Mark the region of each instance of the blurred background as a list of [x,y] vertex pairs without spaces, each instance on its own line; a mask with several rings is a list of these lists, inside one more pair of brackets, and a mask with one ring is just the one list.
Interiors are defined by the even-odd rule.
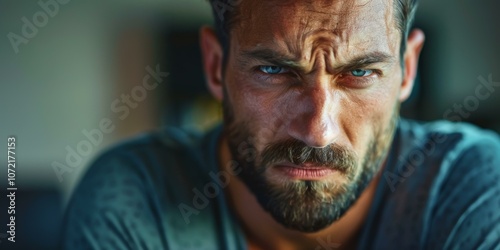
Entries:
[[[2,168],[0,172],[0,226],[8,224],[6,191],[7,183],[7,137],[16,136],[16,197],[16,244],[9,243],[2,233],[8,230],[6,226],[0,227],[0,249],[54,249],[57,243],[65,204],[89,163],[102,151],[121,140],[168,125],[204,130],[208,129],[221,119],[220,105],[212,99],[205,89],[197,38],[200,25],[213,23],[210,8],[206,0],[58,0],[23,1],[15,0],[0,0],[0,135],[0,160]],[[421,0],[415,26],[422,28],[427,37],[420,63],[420,71],[417,84],[411,98],[403,105],[402,116],[422,120],[448,119],[465,121],[500,132],[500,87],[492,88],[487,98],[478,99],[475,89],[490,77],[495,82],[500,82],[500,31],[496,24],[500,23],[500,16],[495,13],[500,7],[499,1],[445,0],[437,1]],[[143,85],[143,79],[151,70],[163,72],[158,86]],[[456,106],[461,104],[463,111],[457,111]],[[95,135],[101,129],[102,137]]]

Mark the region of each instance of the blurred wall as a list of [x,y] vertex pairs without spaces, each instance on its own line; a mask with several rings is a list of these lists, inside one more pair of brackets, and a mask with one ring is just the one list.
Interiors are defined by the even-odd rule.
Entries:
[[422,79],[422,101],[418,118],[427,120],[440,119],[462,120],[472,122],[484,127],[500,131],[500,87],[493,88],[491,92],[484,90],[480,91],[480,95],[490,95],[485,98],[476,98],[476,88],[484,82],[478,78],[487,79],[491,78],[495,82],[500,82],[500,30],[497,26],[500,21],[498,13],[500,2],[493,0],[472,1],[468,0],[453,1],[449,0],[434,1],[428,0],[422,0],[420,5],[416,21],[417,26],[421,27],[426,33],[427,38],[421,61],[420,68]]
[[[35,1],[0,0],[0,7],[0,78],[1,84],[0,97],[1,103],[0,116],[1,140],[6,142],[8,136],[13,135],[17,137],[18,175],[19,186],[56,186],[68,194],[84,169],[99,151],[118,140],[146,130],[153,129],[159,125],[159,111],[149,113],[142,107],[151,107],[156,93],[152,93],[135,108],[130,108],[130,113],[124,120],[119,117],[125,113],[111,111],[111,104],[122,94],[130,94],[134,85],[141,84],[143,77],[148,73],[145,68],[155,66],[154,38],[170,26],[194,25],[211,19],[207,4],[200,0],[166,1],[162,0],[138,1],[82,1],[72,0],[65,4],[48,5],[55,15],[49,17],[47,22],[37,30],[27,44],[19,43],[17,52],[7,35],[11,32],[22,37],[23,17],[31,21],[41,11],[48,13]],[[62,174],[63,180],[59,181],[53,169],[52,163],[58,162],[64,165],[68,154],[68,146],[76,151],[79,142],[88,138],[81,132],[99,128],[99,123],[104,118],[109,118],[117,128],[111,133],[105,134],[102,143],[94,146],[71,173]],[[0,143],[0,150],[6,152],[6,143]],[[6,162],[6,155],[1,153],[0,160]],[[55,1],[41,0],[46,3]]]

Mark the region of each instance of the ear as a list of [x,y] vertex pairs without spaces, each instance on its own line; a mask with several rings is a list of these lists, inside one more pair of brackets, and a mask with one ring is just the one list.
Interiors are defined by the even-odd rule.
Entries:
[[404,59],[405,71],[403,75],[403,81],[400,92],[399,100],[402,102],[406,100],[410,95],[413,88],[414,82],[417,72],[419,56],[423,46],[425,40],[425,36],[422,30],[418,29],[413,29],[408,37],[406,50],[404,55]]
[[222,74],[222,70],[223,50],[213,29],[207,26],[203,26],[200,30],[200,43],[201,51],[203,59],[203,66],[207,83],[208,88],[212,94],[217,100],[222,101],[223,97]]

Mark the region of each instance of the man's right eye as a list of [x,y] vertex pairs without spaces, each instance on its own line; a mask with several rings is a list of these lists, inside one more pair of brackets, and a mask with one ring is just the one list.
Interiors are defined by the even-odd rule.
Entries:
[[279,74],[286,73],[289,71],[283,67],[277,66],[259,66],[259,70],[263,72],[263,73],[270,74]]

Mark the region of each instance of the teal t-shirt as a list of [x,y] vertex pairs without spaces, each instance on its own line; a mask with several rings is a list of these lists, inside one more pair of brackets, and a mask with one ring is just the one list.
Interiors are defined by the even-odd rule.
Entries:
[[[124,143],[110,150],[97,159],[87,172],[74,192],[66,212],[62,241],[63,249],[247,249],[245,235],[226,202],[217,159],[217,142],[221,132],[221,125],[204,135],[197,135],[172,128],[167,128],[155,133],[148,134]],[[471,125],[446,122],[421,123],[400,119],[389,155],[372,204],[358,241],[358,249],[500,249],[500,138],[496,133],[479,129]],[[318,239],[318,246],[314,249],[337,249],[343,245],[338,242],[331,242],[327,239]]]

